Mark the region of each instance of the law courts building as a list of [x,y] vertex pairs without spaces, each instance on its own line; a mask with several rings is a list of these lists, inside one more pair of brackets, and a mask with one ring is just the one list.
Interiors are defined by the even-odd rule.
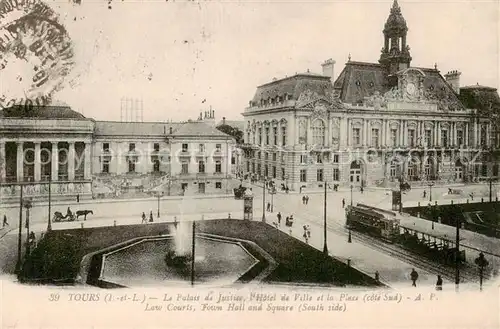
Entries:
[[324,181],[344,185],[363,185],[394,186],[398,180],[408,181],[413,185],[425,184],[429,181],[440,183],[477,181],[498,175],[498,166],[487,158],[487,151],[498,146],[498,135],[492,132],[491,122],[474,108],[474,96],[485,93],[498,105],[500,100],[496,89],[480,86],[460,87],[460,72],[452,71],[443,76],[437,68],[411,67],[412,59],[406,37],[408,29],[397,1],[394,2],[383,30],[384,42],[378,63],[348,61],[336,81],[332,81],[335,61],[330,59],[323,63],[323,74],[303,73],[272,81],[258,87],[243,115],[245,119],[244,143],[245,157],[243,165],[246,172],[258,178],[273,179],[295,189],[301,186],[321,187]]
[[25,196],[35,199],[46,199],[50,190],[54,199],[81,197],[132,197],[161,194],[166,195],[224,194],[231,192],[231,157],[234,141],[232,137],[221,132],[213,126],[201,121],[191,121],[178,123],[97,121],[86,117],[67,106],[13,107],[0,110],[0,202],[18,200],[21,185]]

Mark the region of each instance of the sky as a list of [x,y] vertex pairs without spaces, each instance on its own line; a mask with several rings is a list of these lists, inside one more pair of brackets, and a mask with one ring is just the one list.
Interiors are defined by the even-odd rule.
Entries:
[[[54,96],[86,116],[99,120],[120,120],[121,98],[142,99],[144,106],[143,121],[187,120],[212,106],[217,119],[243,120],[241,114],[254,94],[257,86],[272,80],[307,71],[321,73],[321,63],[330,58],[335,60],[335,78],[342,71],[350,53],[353,61],[378,62],[383,42],[382,30],[392,5],[392,0],[365,1],[202,1],[198,2],[138,0],[113,1],[110,10],[106,1],[83,0],[81,5],[55,1],[46,2],[58,12],[74,43],[76,65],[77,85],[66,87]],[[461,70],[461,85],[480,84],[497,88],[499,84],[499,1],[414,1],[398,0],[409,29],[407,39],[413,59],[412,66],[431,67],[436,63],[442,75],[451,70]]]

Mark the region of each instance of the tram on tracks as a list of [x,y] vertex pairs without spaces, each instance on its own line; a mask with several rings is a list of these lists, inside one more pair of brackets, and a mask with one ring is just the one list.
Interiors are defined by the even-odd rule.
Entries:
[[397,217],[397,213],[391,211],[378,208],[359,203],[355,206],[347,206],[346,211],[346,225],[347,227],[381,239],[387,242],[393,243],[397,238],[400,232],[399,229],[399,223],[400,221]]
[[[404,248],[422,256],[423,257],[435,260],[446,265],[454,265],[456,261],[455,257],[457,248],[454,240],[447,236],[434,231],[421,231],[401,226],[400,221],[401,215],[395,212],[359,203],[354,206],[348,206],[346,209],[346,226],[361,233],[369,235],[389,243],[397,244]],[[461,265],[465,264],[465,250],[460,250],[458,260]]]

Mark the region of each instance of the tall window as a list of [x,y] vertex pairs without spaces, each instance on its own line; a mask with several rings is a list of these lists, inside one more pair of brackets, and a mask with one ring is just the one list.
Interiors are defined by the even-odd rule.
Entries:
[[258,128],[258,137],[259,135],[258,144],[261,145],[262,143],[262,128]]
[[462,146],[464,144],[463,131],[464,130],[458,130],[456,131],[457,135],[457,144],[458,146]]
[[281,179],[284,180],[285,178],[285,168],[281,168]]
[[188,144],[182,144],[182,152],[187,152],[188,150]]
[[277,157],[277,154],[275,153],[273,153],[272,158],[273,161],[276,161]]
[[323,169],[318,169],[317,172],[317,180],[318,182],[322,182],[323,180]]
[[102,147],[103,152],[109,152],[109,143],[103,143],[102,146],[103,144],[103,149]]
[[217,173],[221,173],[221,161],[216,161],[215,164],[215,172]]
[[133,160],[129,160],[128,165],[129,168],[128,169],[129,172],[131,173],[135,172],[135,161]]
[[485,146],[487,145],[486,138],[487,137],[486,130],[487,132],[486,126],[482,125],[481,127],[480,134],[480,144],[481,146]]
[[281,135],[282,141],[282,145],[285,146],[286,144],[286,127],[282,127],[281,129],[282,137]]
[[320,164],[323,163],[322,154],[320,153],[319,152],[316,156],[316,162]]
[[415,147],[416,137],[416,131],[413,129],[409,129],[408,132],[408,143],[410,147]]
[[265,160],[268,160],[269,159],[269,155],[266,151],[264,154]]
[[188,167],[189,169],[188,164],[189,166],[188,162],[182,162],[181,173],[182,174],[188,174],[189,170]]
[[266,134],[265,136],[266,140],[265,144],[268,145],[269,145],[269,136],[270,130],[267,126],[265,129],[265,134]]
[[205,162],[201,160],[200,160],[198,164],[198,169],[199,173],[205,173]]
[[273,144],[276,145],[278,144],[278,129],[277,127],[273,127]]
[[396,147],[397,145],[397,131],[399,130],[395,129],[391,129],[390,134],[391,134],[390,137],[391,145],[392,147]]
[[159,143],[154,143],[153,147],[154,149],[154,151],[158,152],[160,147]]
[[313,137],[313,144],[320,145],[325,145],[325,125],[323,121],[324,120],[318,119],[314,121],[312,129]]
[[129,151],[135,151],[135,143],[130,143],[129,146]]
[[353,145],[359,145],[361,144],[360,129],[361,128],[353,128]]
[[307,162],[307,155],[301,155],[300,158],[300,163],[302,164],[306,164]]
[[425,130],[425,143],[426,147],[430,147],[429,148],[432,146],[432,131],[430,130]]
[[199,152],[201,153],[205,152],[205,145],[203,144],[199,144]]
[[379,147],[379,129],[375,128],[373,128],[371,132],[371,145],[374,147]]
[[269,177],[269,166],[266,164],[264,168],[264,175],[265,177]]
[[246,138],[247,143],[251,143],[250,138],[250,132],[247,132],[247,140]]
[[333,168],[333,181],[339,181],[339,168]]
[[441,130],[441,146],[446,147],[448,146],[448,130]]
[[397,161],[393,160],[390,165],[390,177],[393,178],[397,177],[398,173],[398,169],[399,163]]
[[106,160],[103,161],[102,173],[109,173],[109,162]]
[[339,155],[338,154],[334,154],[333,157],[333,163],[338,163],[339,161]]
[[275,180],[277,176],[276,170],[276,166],[273,166],[272,169],[272,176]]
[[301,169],[300,172],[300,182],[306,182],[307,180],[307,176],[306,171],[305,169]]
[[221,144],[216,144],[216,152],[221,152]]

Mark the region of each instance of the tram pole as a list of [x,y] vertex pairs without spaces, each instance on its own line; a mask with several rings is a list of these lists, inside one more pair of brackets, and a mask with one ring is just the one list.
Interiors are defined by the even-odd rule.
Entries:
[[192,225],[192,251],[191,270],[191,286],[194,286],[195,268],[195,229],[196,225],[195,224],[195,220],[193,220]]
[[459,248],[460,234],[460,220],[458,212],[456,206],[453,206],[454,210],[452,213],[455,216],[456,220],[456,242],[455,263],[455,286],[457,292],[459,290],[460,276],[460,252]]
[[266,222],[266,218],[265,214],[266,210],[265,200],[266,188],[267,178],[264,178],[263,187],[263,209],[262,218],[262,222]]
[[351,185],[350,187],[351,197],[351,201],[350,199],[351,203],[350,201],[351,206],[353,206],[353,185]]
[[324,197],[324,242],[323,253],[326,257],[328,255],[327,240],[327,182],[325,182]]
[[20,193],[19,214],[19,218],[18,239],[18,251],[16,269],[16,273],[19,274],[21,269],[21,263],[22,243],[22,222],[23,202],[23,185],[19,184],[20,189]]

